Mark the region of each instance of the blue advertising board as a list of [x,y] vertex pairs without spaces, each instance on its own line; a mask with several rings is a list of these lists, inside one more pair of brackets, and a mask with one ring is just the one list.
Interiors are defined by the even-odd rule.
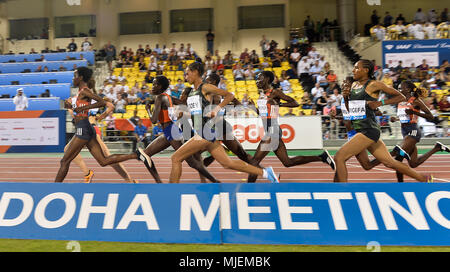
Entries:
[[450,246],[450,184],[399,183],[360,183],[338,184],[333,183],[231,184],[66,184],[40,183],[0,183],[0,238],[114,241],[169,243],[191,243],[284,244],[331,245],[366,245],[372,241],[382,245],[397,245]]
[[450,39],[432,39],[428,40],[390,40],[382,42],[382,52],[383,68],[385,64],[389,64],[389,67],[396,67],[400,59],[403,67],[411,67],[412,64],[417,67],[421,64],[424,59],[426,60],[428,65],[432,67],[437,67],[441,65],[444,60],[450,60]]

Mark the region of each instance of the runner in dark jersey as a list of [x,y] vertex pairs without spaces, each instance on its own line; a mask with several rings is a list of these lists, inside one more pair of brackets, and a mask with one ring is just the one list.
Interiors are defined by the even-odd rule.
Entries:
[[[176,150],[183,145],[182,130],[174,123],[177,118],[172,97],[165,92],[169,86],[169,80],[164,76],[157,76],[153,82],[152,94],[156,96],[154,104],[153,112],[147,107],[151,121],[155,124],[159,122],[163,129],[163,135],[161,135],[150,143],[143,152],[144,162],[149,171],[156,171],[156,169],[149,168],[150,157],[166,149],[171,146]],[[219,182],[215,177],[208,172],[201,162],[190,156],[186,160],[189,166],[195,169],[203,176],[215,183]],[[160,183],[161,181],[158,175],[154,176],[156,181]]]
[[[291,97],[286,95],[279,89],[275,89],[271,87],[274,77],[273,73],[269,71],[263,71],[258,75],[256,83],[258,88],[264,92],[257,102],[258,106],[257,112],[262,120],[265,134],[262,138],[252,159],[252,165],[258,165],[272,150],[285,167],[291,167],[317,161],[321,161],[327,163],[334,169],[334,161],[327,151],[317,156],[303,156],[289,157],[287,151],[286,147],[282,139],[282,132],[278,120],[279,115],[278,112],[280,107],[299,107],[298,103]],[[255,182],[257,177],[253,175],[249,175],[248,180],[249,184]],[[286,101],[286,103],[282,103],[281,100]]]
[[[214,119],[220,110],[227,105],[234,99],[234,95],[226,91],[222,90],[211,84],[203,84],[202,79],[204,68],[201,63],[195,62],[188,66],[186,73],[186,78],[193,87],[188,96],[186,101],[191,116],[190,120],[194,133],[193,137],[181,146],[171,157],[172,163],[172,168],[170,176],[170,182],[178,183],[182,173],[182,161],[198,152],[207,151],[225,168],[264,177],[273,182],[277,183],[278,179],[273,171],[272,167],[262,169],[251,165],[240,160],[231,160],[226,153],[220,142],[216,138],[214,125],[215,121]],[[210,105],[211,96],[219,95],[225,98],[219,105]]]
[[[92,76],[93,72],[92,70],[86,67],[79,67],[74,73],[73,85],[79,88],[79,90],[77,98],[73,106],[70,100],[65,101],[65,108],[74,110],[74,119],[76,131],[75,135],[65,152],[63,157],[60,162],[60,168],[55,178],[55,182],[63,182],[63,181],[67,174],[72,160],[79,154],[83,147],[87,147],[92,155],[102,167],[108,165],[118,163],[132,158],[136,154],[118,154],[107,156],[103,153],[101,146],[97,140],[95,128],[91,124],[88,118],[90,109],[99,108],[105,106],[106,102],[99,96],[91,91],[88,87],[88,83]],[[97,102],[92,104],[90,100],[94,100]]]
[[[404,138],[402,144],[394,149],[394,151],[400,150],[400,156],[395,157],[398,161],[402,161],[404,157],[406,157],[411,168],[416,168],[422,164],[435,153],[441,151],[450,152],[450,148],[440,142],[436,142],[434,148],[422,155],[418,157],[417,143],[420,142],[422,133],[417,123],[419,116],[429,121],[433,121],[434,117],[429,109],[422,100],[421,98],[425,98],[429,95],[426,89],[416,87],[412,81],[406,80],[401,83],[400,88],[401,92],[405,97],[407,101],[400,102],[397,106],[397,117],[391,117],[391,122],[400,121],[401,125],[402,135]],[[397,170],[396,173],[398,182],[403,182],[403,174]],[[373,167],[379,165],[380,163],[376,158],[368,164]],[[406,152],[405,156],[401,156],[401,152]]]
[[[432,182],[433,178],[432,175],[425,176],[415,171],[406,165],[392,158],[380,136],[381,132],[380,127],[375,117],[375,109],[383,105],[392,104],[396,104],[405,100],[405,96],[396,90],[386,85],[382,82],[373,79],[374,64],[368,60],[361,60],[356,62],[353,71],[353,76],[355,81],[352,85],[344,84],[343,93],[346,111],[343,110],[344,119],[351,120],[352,126],[357,132],[352,139],[343,145],[335,155],[337,182],[347,182],[347,169],[345,164],[348,159],[360,153],[366,149],[377,159],[387,167],[394,169],[415,179],[422,182]],[[378,97],[381,91],[392,97],[390,99],[378,101]]]

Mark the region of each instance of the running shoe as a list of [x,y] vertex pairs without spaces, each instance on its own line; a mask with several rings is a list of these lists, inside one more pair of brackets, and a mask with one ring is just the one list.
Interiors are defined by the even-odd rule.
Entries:
[[434,177],[432,174],[430,175],[425,176],[427,177],[427,181],[425,182],[429,183],[433,183],[434,181]]
[[395,152],[401,156],[407,159],[408,160],[412,159],[411,158],[409,154],[398,145],[396,145],[393,150]]
[[84,176],[84,183],[91,183],[94,175],[94,172],[91,170],[90,169],[88,174]]
[[133,178],[132,183],[137,184],[139,183],[139,181],[134,179]]
[[450,154],[450,148],[438,141],[439,142],[436,142],[435,146],[439,148],[441,152],[442,151],[449,152]]
[[333,158],[329,153],[326,149],[321,155],[318,156],[323,160],[321,161],[327,164],[331,166],[330,167],[334,170],[335,170],[335,162]]
[[144,162],[144,164],[146,163],[150,165],[150,167],[151,167],[153,163],[150,162],[152,162],[150,158],[144,151],[144,149],[140,148],[139,148],[135,151],[137,155],[137,159],[140,161]]
[[267,179],[273,183],[279,183],[279,180],[272,167],[266,167],[265,170],[266,170],[268,175]]

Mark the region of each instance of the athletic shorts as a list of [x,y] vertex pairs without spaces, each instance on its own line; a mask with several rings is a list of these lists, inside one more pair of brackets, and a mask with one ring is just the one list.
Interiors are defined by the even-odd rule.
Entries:
[[83,119],[76,123],[75,126],[76,130],[75,135],[77,137],[84,140],[91,140],[91,139],[96,137],[96,131],[95,129],[89,121],[88,119]]
[[353,129],[353,130],[347,132],[347,139],[349,142],[356,133],[357,133],[356,130]]
[[410,124],[402,125],[401,129],[403,137],[405,138],[407,136],[414,138],[417,142],[420,142],[421,138],[421,131],[419,127],[418,127],[416,123],[414,123]]
[[175,123],[171,123],[165,128],[163,128],[163,132],[165,137],[168,141],[177,140],[177,141],[181,140],[182,136],[182,132],[180,128],[175,125],[173,124]]
[[380,135],[381,133],[379,129],[373,128],[367,128],[365,129],[357,129],[356,132],[358,133],[362,133],[362,134],[375,142],[376,142],[380,139]]

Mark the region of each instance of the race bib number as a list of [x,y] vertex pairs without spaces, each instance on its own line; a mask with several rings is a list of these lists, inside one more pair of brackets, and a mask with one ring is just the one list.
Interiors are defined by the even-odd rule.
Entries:
[[365,119],[366,117],[366,101],[364,100],[353,100],[349,101],[349,109],[347,109],[344,100],[343,101],[341,105],[341,108],[343,115],[344,120],[358,120]]
[[202,114],[201,100],[199,95],[195,95],[195,96],[188,97],[187,101],[187,105],[191,113],[191,114],[195,115],[198,114]]
[[410,121],[410,116],[406,113],[406,109],[408,108],[407,104],[406,104],[400,103],[397,110],[397,115],[401,123],[409,123]]

